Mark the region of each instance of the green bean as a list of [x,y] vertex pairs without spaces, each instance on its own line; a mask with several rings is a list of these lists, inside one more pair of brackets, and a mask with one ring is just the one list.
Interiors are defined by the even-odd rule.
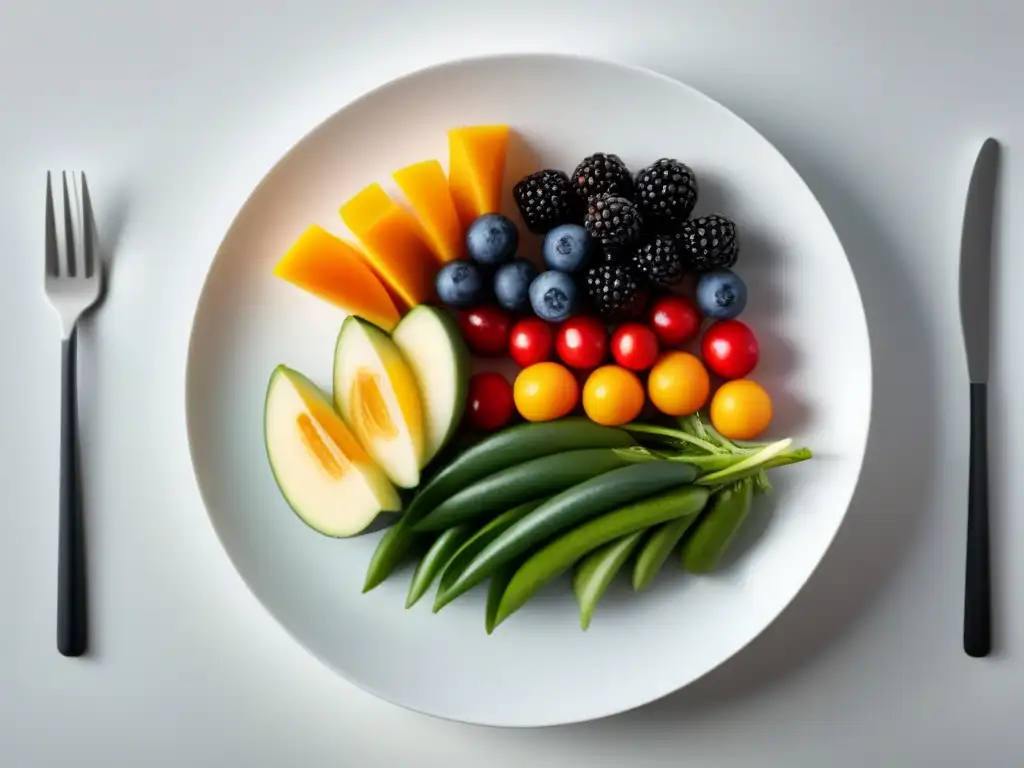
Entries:
[[[418,549],[429,538],[412,531],[412,525],[418,517],[414,508],[423,488],[432,485],[435,478],[449,466],[458,462],[459,458],[478,443],[479,439],[466,435],[458,435],[448,443],[423,471],[420,489],[399,489],[405,511],[402,516],[380,539],[368,565],[363,592],[368,592],[384,581],[414,548]],[[420,504],[420,511],[425,513],[426,509]]]
[[501,599],[504,592],[515,571],[515,567],[504,567],[495,572],[489,582],[486,605],[485,628],[489,636],[496,626],[496,621]]
[[583,523],[623,506],[693,482],[697,472],[692,466],[665,461],[652,461],[611,470],[574,486],[550,499],[507,529],[474,558],[446,592],[446,596],[452,599],[485,580],[498,568],[517,558],[526,556],[550,539]]
[[708,489],[697,486],[687,485],[620,507],[599,517],[594,518],[554,540],[531,556],[515,573],[502,598],[496,618],[496,626],[524,605],[542,586],[565,572],[583,557],[595,549],[615,539],[674,519],[699,513],[706,503],[709,493]]
[[753,492],[753,481],[748,478],[727,487],[717,492],[705,514],[699,519],[691,536],[684,542],[682,550],[682,563],[685,570],[691,573],[706,573],[714,570],[720,558],[725,552],[746,519],[750,510]]
[[580,626],[584,631],[588,628],[597,605],[603,595],[644,535],[647,530],[638,530],[604,546],[588,555],[579,565],[573,579],[573,588],[580,610]]
[[535,500],[518,506],[501,514],[494,518],[462,544],[447,564],[441,576],[433,609],[436,614],[453,598],[446,593],[471,561],[492,541],[516,522],[541,504],[545,500]]
[[479,517],[503,511],[519,504],[558,493],[611,470],[633,464],[619,455],[613,447],[569,451],[545,456],[508,467],[472,484],[446,499],[414,524],[416,532],[443,530]]
[[634,568],[632,582],[634,590],[638,592],[643,590],[651,583],[681,539],[698,517],[694,515],[667,522],[658,527],[644,544],[637,558]]
[[456,456],[446,465],[437,469],[429,480],[422,484],[404,515],[414,524],[447,499],[473,484],[497,472],[527,461],[571,450],[607,447],[626,447],[635,444],[634,438],[620,429],[601,426],[583,417],[573,417],[550,422],[520,424],[492,434]]
[[406,557],[410,552],[417,538],[403,520],[399,520],[387,530],[381,538],[372,556],[368,567],[363,590],[364,594],[383,582]]
[[406,602],[406,609],[410,608],[421,598],[437,575],[447,564],[458,549],[472,534],[474,530],[471,525],[461,525],[446,530],[440,534],[427,551],[418,565],[411,580]]

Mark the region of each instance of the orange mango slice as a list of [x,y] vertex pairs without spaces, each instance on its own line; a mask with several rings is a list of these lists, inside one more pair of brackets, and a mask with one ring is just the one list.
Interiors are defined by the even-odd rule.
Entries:
[[501,197],[509,129],[508,125],[479,125],[448,130],[449,146],[449,184],[452,198],[463,225],[467,226],[481,214],[500,211]]
[[370,266],[386,285],[391,295],[399,299],[403,311],[419,304],[430,302],[434,296],[434,282],[439,265],[426,243],[418,223],[408,212],[395,203],[377,183],[373,183],[358,193],[340,208],[341,218],[363,246]]
[[429,160],[401,168],[393,173],[394,179],[418,217],[434,253],[443,263],[462,257],[464,253],[464,230],[450,193],[448,180],[439,162],[435,160]]
[[274,275],[350,313],[363,318],[387,331],[392,330],[401,318],[396,306],[380,281],[367,264],[363,255],[352,245],[336,237],[317,225],[309,226],[279,261],[273,271]]

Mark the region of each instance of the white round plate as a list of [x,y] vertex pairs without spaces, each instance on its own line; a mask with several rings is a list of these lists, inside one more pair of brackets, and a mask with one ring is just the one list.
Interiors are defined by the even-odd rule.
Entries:
[[[847,510],[861,468],[871,403],[871,359],[863,308],[847,258],[823,210],[793,168],[764,138],[730,111],[684,84],[644,70],[605,62],[552,55],[508,55],[445,64],[398,79],[346,106],[304,138],[264,179],[242,208],[216,254],[196,311],[187,371],[187,427],[196,477],[215,529],[241,576],[274,617],[304,646],[351,682],[387,700],[432,715],[473,723],[507,726],[553,725],[598,718],[645,704],[694,681],[750,643],[794,598],[825,554]],[[339,311],[271,276],[272,267],[299,233],[313,221],[344,234],[337,210],[352,194],[374,179],[388,186],[390,171],[418,160],[447,157],[446,130],[456,125],[510,123],[518,137],[510,152],[506,188],[527,172],[550,166],[567,170],[594,151],[618,153],[633,170],[662,157],[675,157],[694,167],[702,190],[697,213],[722,212],[736,220],[742,245],[738,270],[751,288],[745,319],[759,335],[763,357],[754,375],[772,392],[777,407],[772,436],[792,436],[815,451],[814,461],[772,472],[776,494],[760,499],[727,568],[706,578],[685,577],[671,561],[648,592],[633,594],[623,578],[605,596],[587,633],[579,629],[577,608],[566,580],[551,585],[489,637],[484,630],[484,589],[475,590],[434,615],[431,593],[410,611],[403,607],[410,571],[399,572],[371,593],[360,592],[366,567],[381,533],[333,541],[302,524],[282,500],[268,467],[262,437],[263,400],[269,374],[279,362],[297,368],[328,389]]]

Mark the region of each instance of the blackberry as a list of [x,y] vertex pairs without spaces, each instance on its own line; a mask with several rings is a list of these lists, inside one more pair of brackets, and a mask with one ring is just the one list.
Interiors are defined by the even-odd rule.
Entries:
[[585,225],[590,234],[607,248],[629,246],[639,237],[642,227],[642,218],[633,203],[625,197],[613,195],[602,195],[591,199],[585,221]]
[[611,194],[632,198],[633,192],[633,179],[628,169],[621,159],[615,154],[596,153],[585,158],[575,169],[571,178],[572,187],[582,200],[588,202],[596,195]]
[[734,222],[723,216],[712,214],[685,223],[677,237],[680,252],[685,268],[700,272],[704,272],[720,268],[731,268],[737,261],[739,247]]
[[607,263],[591,267],[587,272],[585,285],[588,297],[595,311],[605,319],[629,319],[638,317],[643,312],[649,296],[648,292],[635,268],[628,263]]
[[570,223],[578,220],[578,206],[568,177],[563,171],[548,169],[529,174],[514,186],[513,195],[527,228],[535,233],[544,234],[560,224]]
[[598,250],[596,262],[604,264],[619,264],[628,262],[631,258],[631,251],[628,247],[616,246],[605,247],[601,246]]
[[636,177],[636,189],[635,200],[648,226],[656,227],[660,231],[675,231],[687,219],[694,209],[698,195],[698,186],[696,176],[690,168],[677,160],[662,158],[639,172]]
[[683,277],[685,270],[678,243],[674,237],[666,235],[655,235],[644,240],[633,252],[633,261],[635,265],[647,278],[652,283],[663,286],[673,285]]

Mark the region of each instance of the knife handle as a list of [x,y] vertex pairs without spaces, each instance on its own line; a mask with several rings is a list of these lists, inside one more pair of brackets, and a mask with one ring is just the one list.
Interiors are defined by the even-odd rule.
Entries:
[[971,657],[986,657],[991,651],[991,612],[987,454],[987,384],[972,382],[970,386],[970,401],[971,423],[966,574],[964,617],[964,650]]

